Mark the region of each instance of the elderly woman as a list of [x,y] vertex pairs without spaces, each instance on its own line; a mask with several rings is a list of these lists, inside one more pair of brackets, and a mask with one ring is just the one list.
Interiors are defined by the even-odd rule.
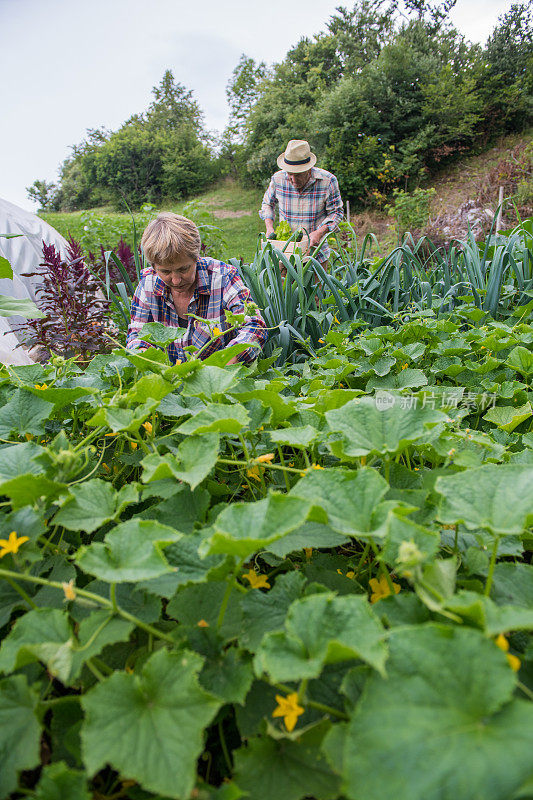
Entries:
[[[138,337],[144,323],[157,322],[170,326],[187,328],[184,337],[169,345],[168,352],[172,362],[187,360],[184,348],[191,345],[202,351],[200,357],[205,358],[215,351],[236,344],[245,343],[251,346],[232,359],[228,363],[242,362],[249,363],[256,358],[267,337],[265,324],[258,310],[253,311],[253,316],[247,316],[241,327],[213,339],[215,329],[223,332],[232,326],[226,321],[225,311],[244,315],[246,304],[251,302],[250,293],[242,281],[235,267],[214,259],[200,256],[201,241],[198,229],[192,221],[175,213],[163,212],[145,228],[141,242],[144,253],[151,266],[144,270],[131,305],[131,318],[127,339],[127,349],[142,349],[149,346]],[[191,318],[191,314],[209,321],[208,324]]]

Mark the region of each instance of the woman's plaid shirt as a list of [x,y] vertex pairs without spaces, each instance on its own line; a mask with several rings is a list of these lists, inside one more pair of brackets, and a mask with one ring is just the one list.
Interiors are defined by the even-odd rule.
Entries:
[[[188,312],[207,320],[222,331],[226,330],[231,326],[226,322],[224,310],[239,314],[244,313],[244,304],[251,301],[250,293],[234,267],[211,258],[200,258],[197,263],[197,284],[188,307]],[[174,327],[180,327],[177,314],[169,289],[151,267],[144,270],[131,305],[131,318],[127,338],[127,348],[134,349],[150,345],[139,338],[139,333],[145,323],[155,322]],[[233,344],[246,343],[263,346],[267,338],[266,326],[259,312],[253,316],[247,317],[242,327],[216,339],[202,352],[201,358],[205,358],[214,352]],[[191,345],[199,349],[206,345],[212,335],[207,325],[189,318],[187,331],[183,338],[172,343],[167,351],[172,362],[187,360],[184,348]],[[261,349],[251,346],[237,357],[239,361],[250,363],[259,355]]]
[[[273,175],[269,186],[264,196],[259,216],[263,219],[274,219],[275,204],[278,204],[280,220],[286,220],[294,231],[301,227],[311,232],[326,224],[331,232],[343,218],[343,205],[337,179],[333,174],[325,170],[313,167],[308,182],[302,191],[298,191],[290,182],[286,171],[278,171]],[[329,256],[330,250],[328,245],[324,242],[318,255],[320,260],[326,260]]]

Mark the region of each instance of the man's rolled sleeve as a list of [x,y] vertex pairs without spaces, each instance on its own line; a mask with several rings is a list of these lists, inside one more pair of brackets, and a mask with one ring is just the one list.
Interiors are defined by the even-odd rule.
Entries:
[[131,317],[127,335],[126,346],[127,349],[137,349],[143,347],[150,347],[150,344],[140,339],[138,335],[144,324],[153,320],[152,310],[146,298],[142,279],[134,294],[130,311]]
[[[235,337],[226,345],[243,344],[258,345],[258,347],[251,346],[236,357],[239,362],[250,363],[257,358],[268,337],[265,323],[259,311],[252,316],[247,316],[242,326],[235,331]],[[236,269],[229,274],[225,283],[223,296],[224,306],[227,310],[235,314],[243,314],[245,310],[245,304],[251,302],[251,297],[249,289],[243,283]]]
[[277,202],[275,185],[273,180],[271,180],[269,186],[264,194],[259,215],[264,220],[269,219],[274,220],[275,216],[275,206]]
[[331,232],[335,229],[343,218],[343,204],[337,179],[335,176],[332,176],[328,190],[325,205],[327,216],[322,224],[326,224]]

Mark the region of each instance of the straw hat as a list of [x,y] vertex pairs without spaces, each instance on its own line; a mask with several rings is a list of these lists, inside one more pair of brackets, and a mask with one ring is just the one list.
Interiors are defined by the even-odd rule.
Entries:
[[312,153],[308,142],[304,140],[290,140],[284,153],[279,156],[277,162],[279,168],[291,173],[298,173],[307,171],[315,165],[317,160],[316,156]]

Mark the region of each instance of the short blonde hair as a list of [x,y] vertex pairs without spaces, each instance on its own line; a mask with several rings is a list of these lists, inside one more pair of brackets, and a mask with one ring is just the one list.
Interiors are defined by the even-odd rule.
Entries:
[[141,246],[150,264],[160,266],[168,266],[173,264],[178,258],[187,256],[197,262],[200,254],[201,240],[197,226],[186,217],[170,212],[162,212],[145,228],[141,241]]

